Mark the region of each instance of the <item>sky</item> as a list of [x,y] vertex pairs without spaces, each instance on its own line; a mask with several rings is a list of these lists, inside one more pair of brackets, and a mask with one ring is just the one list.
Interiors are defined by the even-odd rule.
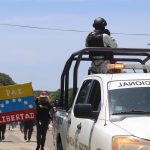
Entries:
[[[113,38],[118,42],[118,47],[131,48],[150,48],[148,44],[150,41],[150,0],[0,0],[0,72],[7,74],[17,83],[19,84],[31,82],[34,90],[43,90],[54,91],[60,88],[60,77],[65,63],[72,53],[85,48],[85,39],[89,32],[93,31],[92,25],[95,18],[102,17],[107,21],[107,27],[111,32]],[[84,31],[83,32],[67,31],[68,30]],[[144,35],[127,35],[129,34],[146,34]],[[33,27],[39,27],[37,28],[31,28]],[[60,30],[54,30],[56,29],[62,29]],[[12,26],[17,25],[19,26]],[[27,26],[29,27],[22,27]]]

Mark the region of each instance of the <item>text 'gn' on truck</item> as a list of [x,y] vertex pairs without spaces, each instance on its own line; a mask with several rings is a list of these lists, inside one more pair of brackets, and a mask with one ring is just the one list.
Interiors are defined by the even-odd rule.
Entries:
[[[150,150],[150,72],[150,67],[148,64],[150,57],[150,49],[117,48],[116,49],[108,48],[86,48],[72,54],[66,63],[61,78],[61,87],[60,108],[57,109],[56,116],[56,123],[53,129],[53,137],[55,148],[57,150]],[[78,68],[81,61],[84,62],[90,61],[97,58],[97,56],[102,56],[105,58],[109,54],[115,63],[108,66],[111,69],[116,69],[118,64],[122,72],[120,73],[96,74],[90,74],[90,71],[87,71],[87,76],[83,80],[80,87],[78,87]],[[69,98],[69,81],[70,69],[73,64],[73,100],[71,104]]]

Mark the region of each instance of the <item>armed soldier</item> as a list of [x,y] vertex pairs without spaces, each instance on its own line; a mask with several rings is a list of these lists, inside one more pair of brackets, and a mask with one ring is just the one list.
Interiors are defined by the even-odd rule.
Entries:
[[[94,20],[93,27],[96,29],[88,35],[86,39],[86,47],[104,47],[117,48],[117,44],[113,38],[111,37],[110,36],[110,31],[107,29],[104,28],[107,26],[107,23],[105,19],[100,17],[99,17]],[[93,59],[97,59],[92,61],[91,70],[92,73],[106,73],[110,72],[108,71],[106,65],[107,67],[107,64],[111,63],[108,55],[106,59],[104,56],[94,56]]]

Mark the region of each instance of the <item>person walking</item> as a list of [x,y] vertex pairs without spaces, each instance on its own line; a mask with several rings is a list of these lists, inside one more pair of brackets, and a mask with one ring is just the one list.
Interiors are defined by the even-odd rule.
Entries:
[[37,107],[37,115],[36,119],[37,131],[37,145],[36,150],[44,150],[44,148],[46,137],[47,132],[48,128],[48,126],[51,120],[53,120],[53,116],[54,112],[53,108],[49,101],[49,97],[46,92],[41,92],[38,100],[36,103]]
[[[117,48],[117,44],[115,40],[110,36],[110,31],[107,29],[104,28],[107,26],[107,23],[105,19],[100,17],[99,17],[94,20],[93,27],[95,28],[93,32],[89,33],[86,39],[86,47],[104,47]],[[107,69],[106,65],[110,63],[111,56],[109,55],[107,56],[94,56],[92,62],[90,70],[93,73],[108,73],[109,71]]]
[[5,138],[6,125],[7,124],[0,124],[0,141],[4,140]]
[[16,122],[13,122],[9,123],[9,129],[10,131],[12,127],[12,129],[16,128]]
[[19,122],[20,131],[23,133],[24,133],[24,122],[22,121]]
[[28,121],[24,121],[23,126],[24,124],[24,139],[27,140],[28,140],[28,143],[31,139],[31,135],[32,136],[33,129],[35,122],[35,120],[26,120]]

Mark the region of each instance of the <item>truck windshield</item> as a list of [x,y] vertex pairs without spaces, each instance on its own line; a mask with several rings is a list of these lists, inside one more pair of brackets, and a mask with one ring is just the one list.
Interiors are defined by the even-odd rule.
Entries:
[[150,114],[150,87],[140,87],[138,88],[129,88],[117,89],[109,90],[109,95],[110,107],[110,111],[112,115],[127,114]]

